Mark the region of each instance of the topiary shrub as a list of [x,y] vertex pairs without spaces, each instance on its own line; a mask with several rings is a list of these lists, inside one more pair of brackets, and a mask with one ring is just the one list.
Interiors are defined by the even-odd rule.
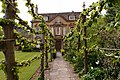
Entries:
[[25,52],[32,52],[32,50],[31,46],[22,46],[22,51]]
[[32,49],[30,48],[23,48],[22,51],[25,52],[32,52]]
[[62,49],[60,51],[62,54],[63,57],[65,53],[65,51],[66,50]]

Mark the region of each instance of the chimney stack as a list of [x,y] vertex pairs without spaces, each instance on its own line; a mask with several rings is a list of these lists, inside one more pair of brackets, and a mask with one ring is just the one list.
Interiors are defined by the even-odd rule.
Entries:
[[35,9],[35,13],[38,14],[38,5],[36,5]]

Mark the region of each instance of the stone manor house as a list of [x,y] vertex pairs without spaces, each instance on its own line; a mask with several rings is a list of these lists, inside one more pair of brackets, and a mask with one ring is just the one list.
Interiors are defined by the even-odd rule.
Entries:
[[[55,13],[43,13],[38,15],[42,15],[44,19],[45,20],[48,27],[51,31],[54,36],[55,42],[55,46],[57,51],[60,51],[61,47],[62,49],[63,36],[69,32],[70,32],[70,31],[75,25],[75,23],[74,23],[79,17],[80,12],[76,12],[72,11],[73,12],[69,12]],[[38,29],[37,24],[38,24],[38,20],[32,20],[31,23],[32,23],[32,27],[36,29],[37,30]]]

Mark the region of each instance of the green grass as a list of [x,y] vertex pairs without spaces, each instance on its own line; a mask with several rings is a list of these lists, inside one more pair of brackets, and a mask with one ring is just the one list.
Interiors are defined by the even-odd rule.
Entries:
[[[39,66],[40,64],[40,60],[37,60],[32,63],[31,64],[31,65],[26,67],[22,67],[19,71],[20,71],[19,76],[20,79],[18,80],[29,80],[31,77],[35,72]],[[15,54],[16,59],[15,60],[19,62],[23,61],[21,60],[26,60],[30,59],[36,55],[39,56],[40,54],[40,52],[26,52],[16,51]],[[0,71],[0,80],[6,80],[4,72],[1,70]],[[2,52],[0,52],[0,60],[3,60],[4,58],[4,56]]]
[[39,66],[40,64],[40,60],[37,60],[33,62],[30,66],[24,67],[20,69],[20,73],[19,76],[20,80],[29,80],[33,74],[34,74],[36,70]]

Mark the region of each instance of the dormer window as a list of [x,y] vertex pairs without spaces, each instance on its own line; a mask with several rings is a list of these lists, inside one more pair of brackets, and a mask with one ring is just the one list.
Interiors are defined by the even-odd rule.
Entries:
[[45,21],[48,21],[48,16],[45,16],[43,17]]
[[69,16],[69,20],[75,20],[75,16]]

